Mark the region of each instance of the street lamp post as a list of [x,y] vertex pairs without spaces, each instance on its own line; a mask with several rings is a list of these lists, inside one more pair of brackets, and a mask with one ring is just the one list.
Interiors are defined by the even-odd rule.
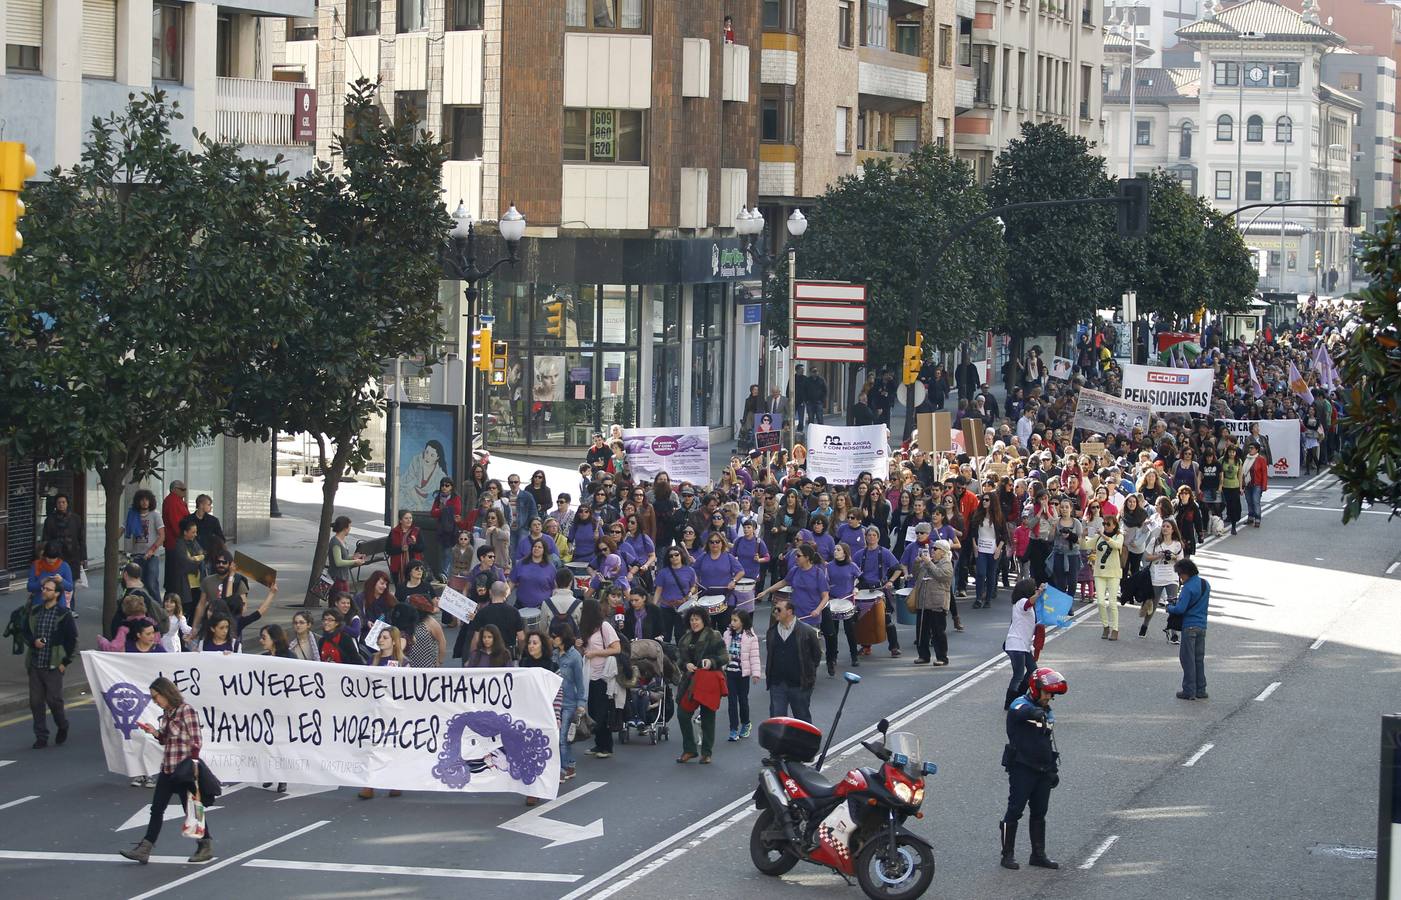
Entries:
[[[791,451],[795,438],[796,400],[794,396],[795,378],[794,351],[794,287],[796,275],[796,244],[790,240],[786,247],[788,266],[788,334],[787,391],[790,407],[785,426],[788,436],[787,445]],[[746,240],[746,249],[755,255],[765,273],[776,267],[777,254],[765,253],[756,249],[756,239],[765,229],[765,220],[756,205],[752,210],[742,207],[735,220],[735,232]],[[795,209],[786,221],[788,233],[794,239],[800,239],[805,232],[808,224],[800,209]]]
[[[454,224],[450,232],[451,244],[443,253],[444,268],[449,278],[466,282],[465,297],[469,332],[476,330],[479,283],[507,263],[513,265],[518,261],[517,248],[526,228],[526,220],[513,204],[508,204],[508,209],[497,223],[499,233],[506,243],[508,255],[480,269],[476,260],[475,238],[475,222],[461,199],[452,216]],[[464,406],[465,462],[462,470],[465,475],[474,459],[474,441],[475,423],[474,370],[470,353],[464,348],[458,348],[465,365],[464,388]]]

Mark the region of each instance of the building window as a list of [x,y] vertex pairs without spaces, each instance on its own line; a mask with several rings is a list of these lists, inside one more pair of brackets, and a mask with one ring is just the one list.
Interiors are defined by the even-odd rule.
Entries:
[[644,160],[644,112],[640,110],[589,109],[565,109],[563,144],[565,161],[599,163],[642,164]]
[[760,107],[760,138],[762,142],[790,144],[794,143],[794,101],[792,86],[763,84],[761,88]]
[[763,29],[773,31],[796,31],[797,23],[796,0],[763,0]]
[[1192,124],[1189,122],[1184,122],[1181,127],[1179,143],[1179,159],[1190,159],[1192,155]]
[[836,107],[834,144],[836,154],[846,154],[850,153],[848,133],[850,125],[851,111],[849,107]]
[[724,376],[728,367],[724,358],[727,311],[733,303],[726,303],[726,286],[722,284],[698,284],[693,287],[692,344],[692,425],[722,426],[728,418]]
[[1233,140],[1233,120],[1231,116],[1227,114],[1223,114],[1218,117],[1216,124],[1216,141],[1227,142]]
[[975,46],[973,52],[975,79],[975,103],[982,105],[989,105],[991,100],[993,75],[992,46],[979,44]]
[[1136,146],[1152,146],[1152,122],[1144,120],[1136,121],[1135,140]]
[[397,0],[397,31],[401,33],[421,31],[427,29],[427,0]]
[[837,38],[838,46],[850,49],[853,45],[853,33],[852,24],[853,6],[851,0],[841,0],[838,4],[838,27]]
[[1275,141],[1278,143],[1292,143],[1292,119],[1288,116],[1282,116],[1277,119],[1276,126],[1276,134]]
[[1287,201],[1291,199],[1291,173],[1287,172],[1276,172],[1274,175],[1274,201]]
[[917,22],[895,22],[895,39],[893,48],[896,52],[907,55],[921,56],[921,25]]
[[939,27],[939,42],[938,53],[939,65],[943,67],[951,67],[953,63],[953,34],[952,25],[942,24]]
[[1271,82],[1274,87],[1298,87],[1300,67],[1298,63],[1275,63],[1271,68]]
[[315,16],[306,18],[290,18],[286,19],[287,28],[285,38],[287,42],[300,41],[313,41],[317,39],[318,24]]
[[1247,118],[1246,133],[1246,142],[1263,142],[1263,118],[1257,115],[1253,115]]
[[644,0],[566,0],[566,26],[570,28],[608,30],[641,30],[645,23]]
[[1213,83],[1217,86],[1238,86],[1240,73],[1238,62],[1214,62],[1213,67]]
[[[117,0],[82,0],[81,59],[82,76],[87,78],[114,79],[116,74],[117,22]],[[218,62],[218,36],[216,33],[216,74]]]
[[456,106],[446,106],[444,110],[445,131],[450,145],[448,149],[451,160],[464,161],[479,160],[482,156],[482,112],[480,107]]
[[1232,196],[1232,172],[1229,170],[1218,170],[1215,174],[1215,199],[1222,200],[1230,200]]
[[863,30],[862,28],[863,45],[878,48],[886,48],[889,43],[889,28],[890,24],[889,7],[889,0],[863,0],[862,6]]
[[43,0],[10,0],[7,13],[5,37],[6,45],[6,70],[11,71],[39,72],[41,68],[41,54],[43,30]]
[[447,0],[446,15],[446,31],[478,30],[483,27],[482,5],[484,0]]
[[1260,201],[1262,196],[1262,173],[1258,171],[1245,171],[1244,176],[1245,191],[1244,198],[1247,201]]
[[347,16],[349,20],[348,36],[355,36],[374,35],[379,33],[380,17],[380,0],[347,0],[348,4]]
[[913,116],[895,116],[892,123],[893,141],[893,150],[898,153],[912,153],[918,145],[919,119]]
[[958,22],[959,28],[957,61],[960,66],[971,66],[972,60],[972,29],[971,20],[966,18],[960,18]]
[[1018,56],[1017,83],[1017,99],[1016,104],[1018,110],[1025,110],[1025,79],[1027,64],[1027,55],[1025,51],[1019,51]]
[[153,3],[152,60],[152,76],[153,80],[178,82],[182,80],[183,44],[183,9],[179,3]]
[[401,126],[409,126],[413,127],[416,138],[427,132],[427,96],[426,91],[399,91],[394,94],[395,118],[395,124]]

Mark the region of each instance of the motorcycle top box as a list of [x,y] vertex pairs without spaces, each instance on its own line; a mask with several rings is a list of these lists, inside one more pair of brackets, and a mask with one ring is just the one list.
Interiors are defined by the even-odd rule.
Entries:
[[759,742],[762,748],[777,758],[799,761],[808,761],[817,756],[821,748],[822,731],[811,723],[791,717],[775,717],[764,720],[759,727]]

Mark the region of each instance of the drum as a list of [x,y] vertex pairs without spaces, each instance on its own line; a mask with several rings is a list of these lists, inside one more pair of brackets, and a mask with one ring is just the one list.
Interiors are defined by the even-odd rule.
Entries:
[[699,597],[694,604],[699,607],[712,616],[720,614],[725,611],[727,604],[727,600],[724,594],[712,594]]
[[859,612],[864,613],[877,601],[884,599],[884,595],[883,591],[874,589],[861,589],[856,591],[855,595],[855,599]]
[[858,644],[869,646],[886,643],[887,637],[885,619],[885,603],[882,598],[858,617],[856,628],[856,639]]
[[539,608],[520,608],[519,612],[522,622],[523,630],[527,632],[536,631],[540,630],[542,618],[542,610]]
[[829,603],[828,608],[835,619],[839,621],[844,621],[853,618],[857,613],[857,604],[850,598],[832,598]]
[[755,606],[756,580],[747,578],[738,580],[734,591],[735,609],[753,613]]
[[895,620],[898,624],[913,625],[917,624],[917,614],[908,609],[908,599],[914,588],[905,587],[895,591],[894,608]]
[[582,591],[589,587],[591,579],[588,563],[578,561],[574,561],[566,564],[573,575],[576,589]]

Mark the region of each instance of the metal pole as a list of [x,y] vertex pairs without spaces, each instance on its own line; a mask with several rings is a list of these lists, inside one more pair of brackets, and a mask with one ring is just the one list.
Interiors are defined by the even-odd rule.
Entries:
[[[1285,237],[1286,215],[1281,209],[1280,242],[1280,257],[1277,288],[1278,292],[1283,293],[1286,254]],[[1287,200],[1292,198],[1292,177],[1288,169],[1288,150],[1293,138],[1292,118],[1290,123],[1290,141],[1284,144],[1282,168],[1288,180],[1289,186],[1289,196],[1284,198],[1274,197],[1276,201],[1283,199]],[[1286,78],[1286,89],[1284,113],[1285,118],[1289,118],[1289,91]]]
[[1136,14],[1138,6],[1136,2],[1132,7],[1131,22],[1129,29],[1130,78],[1129,95],[1129,123],[1128,134],[1129,140],[1127,177],[1135,177],[1136,114]]
[[[396,470],[401,464],[401,452],[402,378],[402,357],[396,357],[394,369],[394,387],[392,405],[394,411],[392,431],[390,435],[390,442],[391,451],[388,455]],[[386,470],[386,486],[387,494],[390,499],[386,517],[390,524],[396,525],[400,507],[399,482],[395,471]]]
[[797,440],[796,423],[795,368],[796,364],[794,330],[794,304],[796,269],[796,248],[790,244],[788,251],[788,341],[787,390],[789,402],[789,412],[787,423],[789,432],[788,449],[790,454]]
[[1238,78],[1238,113],[1235,124],[1235,135],[1237,146],[1237,166],[1232,194],[1245,200],[1242,170],[1243,170],[1243,148],[1245,123],[1243,113],[1243,105],[1245,70],[1244,52],[1245,42],[1243,34],[1238,34],[1239,59]]
[[276,487],[278,474],[277,469],[277,428],[272,430],[271,463],[272,467],[270,493],[270,507],[269,512],[270,518],[281,518],[281,513],[278,505]]

